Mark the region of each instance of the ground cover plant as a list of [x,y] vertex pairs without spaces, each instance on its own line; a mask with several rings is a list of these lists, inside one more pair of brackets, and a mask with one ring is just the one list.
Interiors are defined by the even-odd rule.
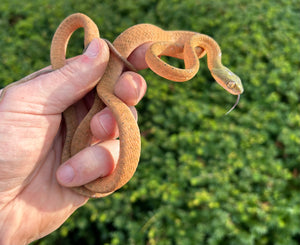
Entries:
[[[142,72],[148,83],[148,93],[138,107],[142,141],[142,152],[140,164],[134,177],[124,188],[109,197],[90,201],[70,217],[59,230],[35,243],[40,245],[57,244],[130,244],[169,245],[173,244],[240,245],[291,245],[300,244],[300,199],[299,184],[300,158],[299,154],[300,138],[300,108],[299,104],[300,82],[300,32],[299,28],[300,2],[295,0],[251,0],[210,1],[190,0],[181,1],[171,0],[112,1],[108,0],[62,1],[43,0],[29,1],[3,0],[0,5],[0,47],[0,85],[3,86],[49,64],[49,52],[51,40],[57,26],[67,16],[75,12],[83,12],[92,18],[99,27],[102,37],[112,40],[125,29],[135,24],[148,22],[170,30],[181,29],[197,31],[212,36],[221,46],[223,53],[223,63],[240,76],[246,89],[239,106],[228,115],[224,115],[234,102],[235,97],[227,93],[214,82],[207,68],[205,59],[201,60],[200,71],[193,80],[183,84],[177,84],[164,80],[148,70]],[[82,32],[78,31],[71,40],[69,56],[77,55],[82,49]]]

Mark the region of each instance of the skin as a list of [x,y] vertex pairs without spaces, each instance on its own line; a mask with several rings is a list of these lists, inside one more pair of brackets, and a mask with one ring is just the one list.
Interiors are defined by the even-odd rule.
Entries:
[[[66,66],[58,70],[41,76],[7,90],[0,103],[0,171],[0,244],[27,244],[48,234],[57,229],[74,211],[87,202],[88,198],[80,195],[68,188],[83,185],[100,177],[109,175],[113,171],[119,155],[118,128],[110,110],[106,108],[94,116],[91,122],[91,129],[96,143],[99,138],[103,139],[98,144],[86,148],[61,165],[60,158],[65,130],[61,123],[61,113],[70,105],[76,103],[77,118],[81,120],[87,112],[92,100],[90,91],[96,84],[97,78],[102,76],[107,64],[109,51],[106,43],[100,39],[94,39],[84,54],[69,60]],[[135,105],[141,100],[146,90],[146,83],[141,76],[133,72],[123,72],[119,78],[114,91],[116,95],[131,108],[132,112],[136,117]],[[134,51],[128,60],[138,69],[143,69],[147,67],[144,59],[146,50],[150,44],[146,44]],[[70,176],[70,172],[74,172],[74,176]]]

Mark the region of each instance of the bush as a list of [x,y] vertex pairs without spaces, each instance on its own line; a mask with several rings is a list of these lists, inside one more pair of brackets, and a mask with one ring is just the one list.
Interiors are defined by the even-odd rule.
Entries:
[[[133,179],[123,188],[111,196],[98,200],[92,200],[77,212],[57,231],[33,244],[152,244],[167,245],[175,244],[242,245],[299,244],[300,236],[299,154],[300,136],[299,96],[300,88],[299,71],[300,35],[298,22],[300,18],[300,2],[295,0],[274,0],[250,1],[246,0],[184,1],[171,0],[111,1],[63,1],[39,0],[30,2],[11,0],[0,4],[1,48],[0,78],[3,86],[49,64],[49,51],[51,38],[58,24],[68,15],[75,12],[83,12],[90,16],[98,25],[102,36],[112,40],[125,29],[137,23],[149,22],[170,30],[179,29],[192,30],[210,35],[220,44],[223,52],[223,63],[239,75],[242,79],[245,89],[238,108],[228,115],[223,116],[236,99],[214,83],[203,60],[199,73],[192,81],[182,84],[168,82],[149,71],[142,72],[149,84],[147,95],[138,107],[142,137],[142,152],[140,165]],[[80,53],[82,45],[82,31],[72,39],[69,56]]]

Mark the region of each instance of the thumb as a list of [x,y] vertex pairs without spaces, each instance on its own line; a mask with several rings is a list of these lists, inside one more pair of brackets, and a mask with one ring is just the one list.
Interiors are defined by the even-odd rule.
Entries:
[[45,85],[45,90],[48,96],[48,100],[46,103],[51,107],[54,103],[58,113],[61,112],[80,99],[95,86],[104,73],[109,59],[109,50],[105,41],[98,38],[92,40],[84,54],[68,61],[65,66],[50,73],[48,75],[43,82]]
[[109,59],[109,49],[105,41],[99,38],[96,38],[92,40],[84,54],[78,56],[67,60],[65,66],[52,72],[41,75],[24,83],[17,84],[6,91],[5,100],[11,102],[6,104],[6,109],[14,111],[25,111],[29,113],[55,114],[63,112],[68,107],[80,99],[95,86],[104,73]]

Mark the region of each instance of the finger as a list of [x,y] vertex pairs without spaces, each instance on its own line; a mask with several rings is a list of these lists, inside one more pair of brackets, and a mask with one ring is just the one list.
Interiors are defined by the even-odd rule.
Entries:
[[118,97],[125,103],[129,106],[135,106],[142,98],[145,94],[147,88],[147,84],[142,76],[136,73],[132,72],[126,72],[121,75],[121,76],[115,86],[114,91],[115,95]]
[[[115,94],[125,103],[130,106],[136,105],[141,99],[144,95],[146,91],[147,86],[145,81],[143,77],[136,73],[132,72],[124,72],[121,76],[115,86]],[[111,111],[107,108],[102,111],[94,116],[91,121],[90,126],[93,135],[96,139],[105,140],[116,138],[119,134],[118,130],[117,123]],[[135,118],[137,119],[137,113],[135,108],[131,106],[131,110]]]
[[[122,74],[118,80],[115,86],[115,95],[121,99],[125,103],[129,106],[133,106],[137,104],[142,98],[145,94],[147,87],[146,83],[143,77],[137,73],[128,71]],[[84,118],[87,112],[91,107],[93,103],[95,93],[92,91],[85,96],[83,100],[79,100],[78,102],[74,104],[76,109],[77,114],[77,118],[80,122]]]
[[105,41],[97,38],[92,41],[83,55],[79,56],[77,59],[68,63],[63,67],[53,72],[56,77],[53,79],[59,80],[64,83],[59,89],[54,92],[60,92],[51,98],[52,100],[56,100],[55,105],[59,100],[61,103],[60,109],[63,111],[69,106],[81,98],[89,91],[95,86],[104,73],[109,57],[109,50]]
[[[15,103],[17,103],[20,111],[23,107],[29,113],[36,113],[40,111],[45,114],[53,114],[62,112],[69,106],[81,98],[94,87],[105,71],[109,56],[109,50],[106,43],[103,40],[96,38],[90,44],[84,54],[70,60],[68,60],[65,66],[50,73],[45,74],[23,84],[17,86],[6,94],[6,96],[10,95],[12,97],[10,101],[15,101],[11,106],[16,107]],[[23,103],[19,103],[21,98]]]
[[[113,114],[110,109],[106,107],[105,109],[95,115],[92,119],[90,125],[91,131],[94,137],[99,140],[103,141],[116,138],[119,136],[118,126]],[[136,120],[137,120],[137,112],[135,108],[136,107],[129,107],[132,112]]]
[[67,187],[71,187],[80,186],[88,183],[100,177],[103,177],[108,175],[113,171],[118,160],[119,152],[119,141],[115,140],[111,140],[92,146],[86,148],[75,155],[60,166],[57,171],[56,174],[57,179],[60,184]]
[[148,66],[145,60],[145,55],[147,50],[151,45],[153,43],[149,42],[142,45],[135,49],[132,53],[128,58],[128,61],[138,70],[140,70],[148,68]]

